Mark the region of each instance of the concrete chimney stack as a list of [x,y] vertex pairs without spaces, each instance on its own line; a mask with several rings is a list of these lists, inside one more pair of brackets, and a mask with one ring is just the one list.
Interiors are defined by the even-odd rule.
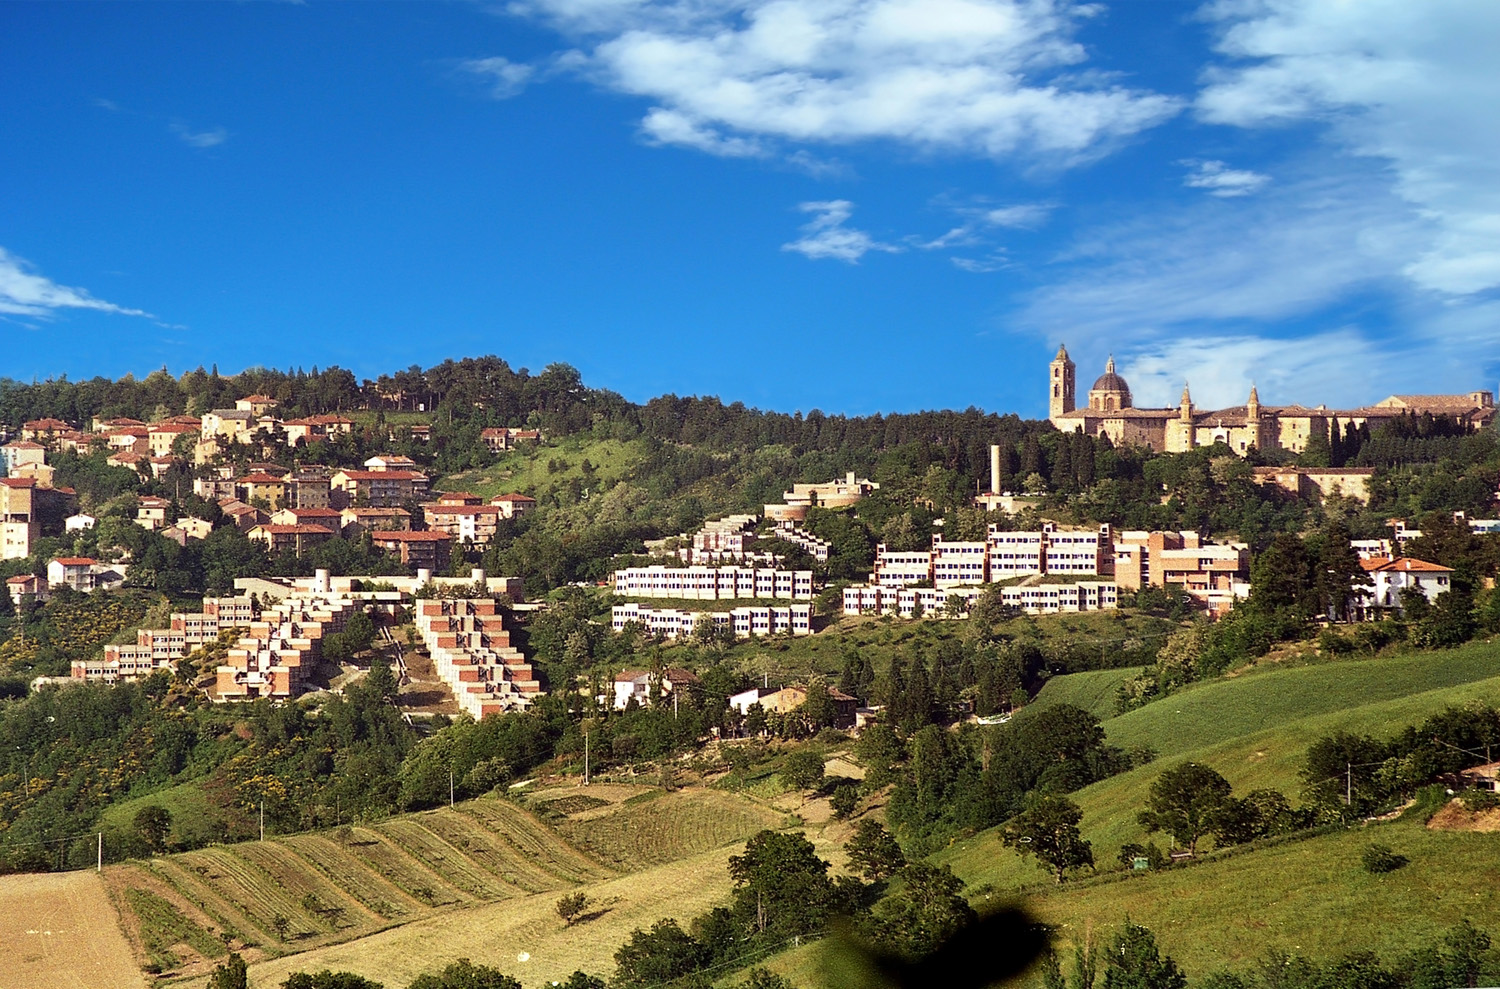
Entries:
[[991,493],[997,495],[1001,494],[1000,446],[992,443],[990,451]]

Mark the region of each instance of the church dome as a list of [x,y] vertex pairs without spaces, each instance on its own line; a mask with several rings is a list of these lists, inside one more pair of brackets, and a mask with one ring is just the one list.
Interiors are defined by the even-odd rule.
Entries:
[[1089,404],[1091,409],[1109,411],[1133,407],[1133,400],[1126,380],[1115,372],[1115,365],[1111,355],[1106,365],[1105,373],[1095,381],[1089,392]]

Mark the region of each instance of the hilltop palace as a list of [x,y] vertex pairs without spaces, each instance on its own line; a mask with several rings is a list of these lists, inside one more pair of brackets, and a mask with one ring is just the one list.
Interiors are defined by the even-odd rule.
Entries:
[[1345,430],[1368,423],[1372,428],[1400,415],[1428,413],[1458,419],[1480,427],[1490,424],[1496,413],[1493,392],[1483,390],[1459,395],[1393,395],[1370,407],[1340,410],[1318,407],[1261,405],[1253,385],[1245,405],[1208,411],[1194,406],[1186,385],[1177,408],[1135,408],[1128,383],[1116,372],[1112,356],[1088,392],[1086,407],[1077,408],[1075,366],[1062,346],[1049,367],[1049,419],[1059,431],[1106,435],[1113,443],[1145,445],[1157,452],[1182,452],[1222,441],[1240,455],[1252,448],[1302,453],[1315,431],[1327,437],[1335,424]]

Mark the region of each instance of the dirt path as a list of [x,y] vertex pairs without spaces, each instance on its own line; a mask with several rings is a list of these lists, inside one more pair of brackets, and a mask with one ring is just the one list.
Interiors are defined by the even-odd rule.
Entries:
[[117,919],[100,877],[92,871],[54,874],[0,876],[0,989],[137,989],[147,984],[117,923]]

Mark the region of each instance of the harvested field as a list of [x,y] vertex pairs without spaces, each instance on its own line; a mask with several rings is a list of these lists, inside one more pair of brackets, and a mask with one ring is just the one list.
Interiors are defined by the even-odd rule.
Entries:
[[282,839],[280,844],[333,881],[377,916],[388,920],[406,917],[423,904],[398,886],[370,868],[343,845],[322,834],[309,834]]
[[[726,861],[737,849],[723,848],[638,873],[580,888],[601,907],[600,915],[584,924],[567,927],[555,912],[556,892],[452,911],[351,942],[252,965],[249,976],[252,986],[279,986],[291,972],[328,969],[354,972],[396,988],[406,986],[420,973],[437,971],[461,957],[469,957],[474,963],[495,966],[529,986],[547,986],[551,980],[564,980],[576,969],[608,977],[614,971],[613,953],[635,928],[646,928],[665,915],[687,919],[721,903],[731,890]],[[530,957],[523,963],[518,958],[523,951]]]
[[396,844],[373,830],[355,828],[348,850],[369,869],[388,881],[419,902],[434,907],[472,901],[473,897],[449,883],[440,875],[406,853]]
[[572,843],[606,864],[622,871],[633,871],[674,861],[749,838],[763,828],[780,826],[783,816],[730,794],[707,789],[664,794],[659,798],[591,812],[581,818],[558,823],[557,830]]
[[517,895],[518,887],[500,879],[488,868],[434,833],[416,819],[403,818],[383,823],[375,828],[400,848],[471,898],[482,900],[492,900]]
[[101,877],[93,872],[0,876],[0,989],[135,989],[147,985],[126,938],[114,922],[115,913]]

